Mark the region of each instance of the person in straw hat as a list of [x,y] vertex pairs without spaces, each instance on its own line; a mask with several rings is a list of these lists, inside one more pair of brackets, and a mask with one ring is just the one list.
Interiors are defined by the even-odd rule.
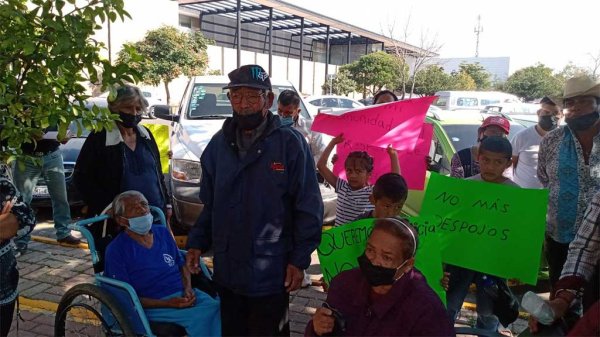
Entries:
[[558,280],[567,257],[569,244],[575,237],[579,225],[583,222],[585,210],[600,186],[600,124],[599,120],[600,92],[600,81],[595,81],[586,76],[570,78],[565,84],[563,102],[566,125],[549,132],[541,142],[538,160],[538,177],[543,186],[549,189],[549,196],[545,248],[545,254],[549,267],[550,282],[554,286]]

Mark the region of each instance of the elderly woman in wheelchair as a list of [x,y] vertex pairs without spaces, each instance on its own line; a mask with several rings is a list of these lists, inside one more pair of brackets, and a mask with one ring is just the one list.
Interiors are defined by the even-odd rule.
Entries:
[[219,300],[197,289],[192,289],[190,273],[185,264],[185,259],[177,247],[173,237],[165,226],[153,225],[153,218],[147,201],[143,195],[136,191],[126,191],[117,196],[113,203],[113,218],[124,230],[109,243],[106,251],[104,276],[127,282],[133,287],[140,299],[141,304],[149,321],[170,322],[183,326],[189,336],[199,336],[206,335],[217,336],[221,334]]

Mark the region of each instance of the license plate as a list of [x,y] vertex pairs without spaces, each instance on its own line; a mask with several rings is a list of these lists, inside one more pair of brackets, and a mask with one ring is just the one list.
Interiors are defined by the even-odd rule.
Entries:
[[33,195],[36,197],[47,197],[49,196],[48,187],[46,186],[36,186],[34,190]]

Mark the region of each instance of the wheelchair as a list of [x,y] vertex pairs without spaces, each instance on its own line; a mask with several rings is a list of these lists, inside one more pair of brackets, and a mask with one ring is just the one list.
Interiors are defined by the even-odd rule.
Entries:
[[[160,336],[183,336],[187,334],[184,328],[174,323],[156,322],[148,321],[138,297],[132,286],[127,283],[104,276],[104,253],[109,243],[118,233],[116,224],[111,225],[112,221],[109,215],[104,214],[95,217],[78,221],[70,225],[70,229],[79,231],[87,240],[91,255],[94,271],[94,284],[82,283],[71,288],[62,297],[56,313],[54,331],[56,336],[145,336],[149,337]],[[156,223],[164,226],[166,222],[165,216],[159,208],[149,207]],[[200,258],[200,267],[205,280],[211,280],[211,273]]]

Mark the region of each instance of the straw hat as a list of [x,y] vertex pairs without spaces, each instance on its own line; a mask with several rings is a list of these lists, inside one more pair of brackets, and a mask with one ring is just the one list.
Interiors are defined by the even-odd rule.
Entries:
[[568,80],[565,85],[564,94],[564,99],[579,96],[591,96],[600,97],[600,81],[595,81],[587,76],[582,76],[578,77],[574,77]]

